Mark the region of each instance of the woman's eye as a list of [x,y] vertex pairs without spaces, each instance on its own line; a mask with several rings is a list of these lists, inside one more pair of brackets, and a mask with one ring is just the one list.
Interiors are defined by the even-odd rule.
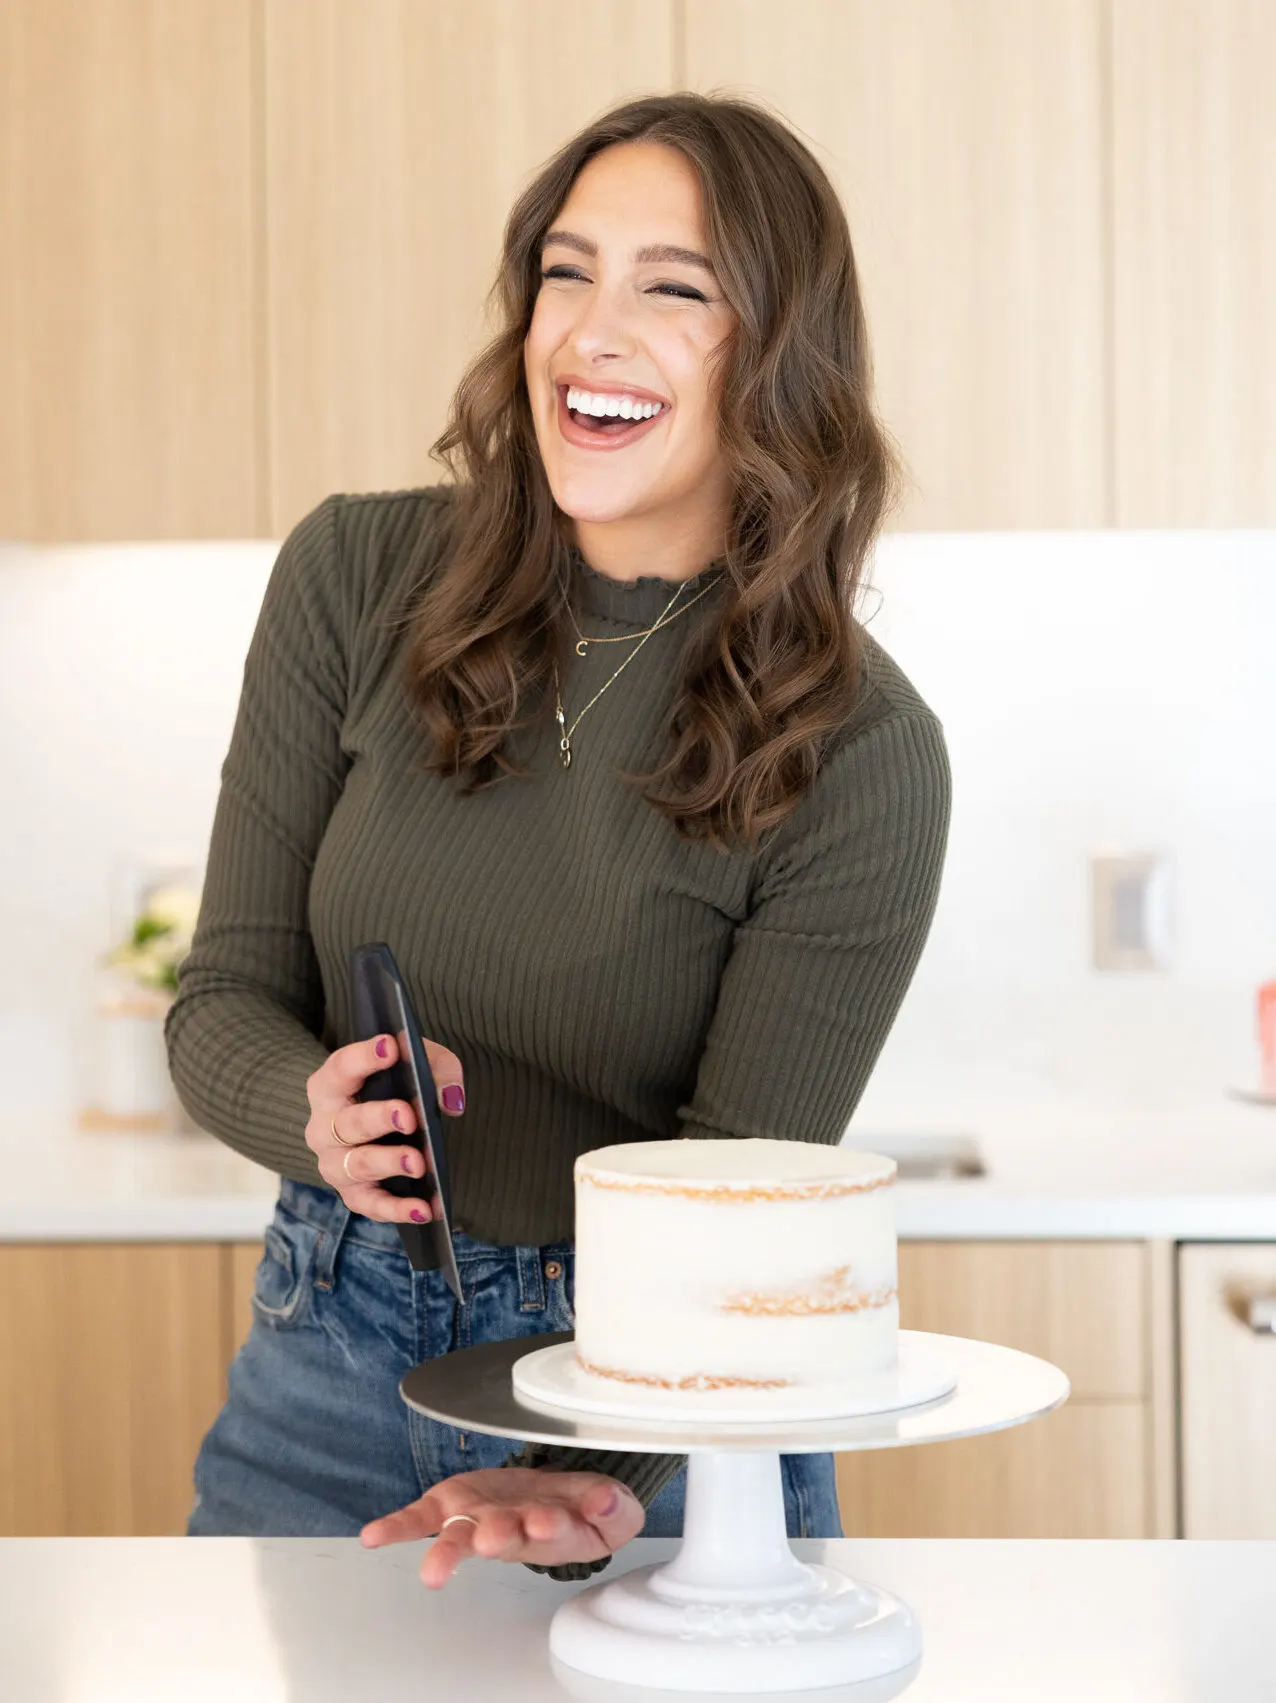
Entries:
[[[670,292],[677,298],[702,302],[708,301],[705,296],[691,287],[671,284],[661,284],[653,287],[651,293]],[[560,265],[541,271],[542,280],[558,278],[582,277],[578,269],[567,266]]]

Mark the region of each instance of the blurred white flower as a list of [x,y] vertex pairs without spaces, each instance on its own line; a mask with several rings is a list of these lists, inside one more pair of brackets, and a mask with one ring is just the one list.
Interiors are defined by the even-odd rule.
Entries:
[[143,913],[158,924],[168,927],[176,934],[189,940],[193,936],[201,895],[188,888],[177,886],[155,889],[149,896]]
[[172,886],[154,891],[135,920],[129,938],[104,956],[103,963],[121,970],[144,987],[175,993],[178,985],[177,968],[190,949],[198,915],[200,895],[188,888]]

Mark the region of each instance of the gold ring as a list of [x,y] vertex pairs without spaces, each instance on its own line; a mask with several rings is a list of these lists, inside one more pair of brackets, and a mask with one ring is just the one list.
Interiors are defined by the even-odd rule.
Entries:
[[335,1112],[330,1119],[330,1127],[335,1140],[339,1144],[343,1146],[348,1147],[355,1145],[345,1140],[338,1133],[335,1128]]
[[464,1514],[454,1514],[443,1521],[439,1531],[442,1532],[450,1524],[459,1520],[466,1520],[477,1526],[479,1523],[475,1517]]
[[349,1171],[349,1162],[354,1150],[352,1146],[349,1151],[345,1154],[343,1162],[343,1169],[348,1179],[353,1180]]

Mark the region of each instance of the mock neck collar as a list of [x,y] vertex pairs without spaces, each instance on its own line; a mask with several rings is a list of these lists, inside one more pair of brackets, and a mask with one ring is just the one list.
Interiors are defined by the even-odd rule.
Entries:
[[673,618],[715,580],[719,582],[715,589],[699,600],[698,608],[712,600],[725,578],[725,571],[719,558],[686,581],[667,580],[658,576],[641,576],[625,583],[614,579],[591,567],[575,544],[569,547],[573,610],[579,615],[611,619],[639,626],[649,625],[661,616],[681,584],[685,587],[670,613]]

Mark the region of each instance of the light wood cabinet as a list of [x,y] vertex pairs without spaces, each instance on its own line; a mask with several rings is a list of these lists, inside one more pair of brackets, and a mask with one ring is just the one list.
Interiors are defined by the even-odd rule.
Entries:
[[257,0],[94,0],[7,0],[0,13],[0,538],[63,542],[268,536],[271,518],[265,504],[260,285],[260,217]]
[[[988,1339],[1051,1359],[1069,1374],[1074,1394],[1058,1413],[1002,1433],[940,1445],[837,1456],[843,1526],[849,1536],[1173,1536],[1163,1480],[1174,1465],[1156,1443],[1165,1380],[1156,1343],[1173,1331],[1164,1276],[1169,1251],[1141,1243],[901,1243],[901,1313],[905,1327]],[[220,1244],[59,1244],[0,1247],[0,1535],[181,1535],[193,1500],[192,1472],[199,1445],[227,1396],[227,1369],[252,1326],[251,1295],[264,1244],[260,1241]]]
[[905,458],[910,490],[888,525],[899,530],[1276,525],[1276,103],[1270,99],[1276,11],[1266,0],[1062,0],[1038,7],[1011,0],[644,0],[643,5],[468,0],[464,6],[338,0],[7,0],[0,20],[0,538],[58,541],[279,537],[330,491],[380,491],[444,478],[428,453],[462,368],[490,331],[485,305],[510,204],[541,161],[593,114],[627,96],[682,86],[763,99],[797,129],[827,168],[846,205],[875,356],[877,403]]
[[501,0],[466,0],[465,5],[350,5],[347,0],[274,0],[265,13],[264,101],[268,304],[267,389],[270,400],[271,518],[276,537],[331,491],[385,490],[440,481],[445,471],[427,455],[464,366],[490,332],[483,315],[509,207],[535,168],[596,113],[622,98],[671,86],[673,0],[582,6],[578,0],[538,0],[534,7]]
[[1276,1534],[1276,1339],[1269,1330],[1257,1330],[1249,1315],[1251,1300],[1276,1297],[1276,1243],[1185,1245],[1180,1251],[1182,1484],[1184,1535],[1192,1539],[1272,1539]]
[[944,1444],[838,1455],[837,1470],[844,1531],[851,1536],[1006,1537],[1141,1537],[1162,1534],[1154,1440],[1149,1298],[1151,1251],[1142,1243],[902,1243],[898,1252],[902,1327],[994,1341],[1051,1360],[1068,1374],[1073,1390],[1065,1406],[1052,1415],[998,1433]]
[[842,193],[867,312],[880,411],[909,464],[912,493],[889,524],[907,530],[1101,526],[1106,523],[1107,431],[1104,272],[1103,50],[1101,0],[1059,0],[1047,6],[1000,0],[698,0],[686,9],[686,73],[690,87],[762,97],[799,129]]
[[1268,0],[1122,0],[1108,8],[1112,30],[1112,176],[1111,209],[1115,525],[1137,527],[1272,527],[1276,522],[1276,12]]
[[0,1534],[7,1536],[181,1535],[193,1500],[191,1472],[200,1441],[222,1405],[226,1354],[222,1248],[211,1244],[54,1243],[0,1246]]

